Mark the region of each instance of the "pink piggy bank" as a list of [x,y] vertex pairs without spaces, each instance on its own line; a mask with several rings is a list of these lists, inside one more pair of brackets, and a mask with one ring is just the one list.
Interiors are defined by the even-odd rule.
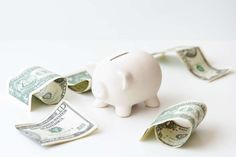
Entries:
[[143,101],[147,107],[158,107],[160,104],[157,94],[161,83],[162,75],[159,63],[151,54],[145,52],[129,53],[127,52],[111,57],[106,58],[94,66],[88,66],[87,68],[88,72],[92,75],[92,92],[96,99],[94,103],[96,107],[106,107],[108,104],[114,106],[116,114],[121,117],[128,117],[131,113],[132,106]]

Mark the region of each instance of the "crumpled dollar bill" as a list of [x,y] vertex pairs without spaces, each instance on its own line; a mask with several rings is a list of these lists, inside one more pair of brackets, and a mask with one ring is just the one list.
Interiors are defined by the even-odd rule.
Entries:
[[230,70],[229,68],[223,69],[217,69],[211,66],[203,54],[202,49],[201,51],[200,47],[193,47],[181,46],[183,47],[178,47],[170,49],[165,50],[161,52],[155,53],[153,53],[153,56],[156,58],[163,56],[167,53],[174,52],[176,52],[181,61],[185,64],[189,71],[195,76],[199,78],[204,80],[208,80],[210,82],[220,78],[228,74],[229,74]]
[[182,102],[175,105],[171,106],[162,112],[146,130],[141,139],[141,140],[145,140],[149,135],[154,133],[157,140],[159,140],[163,143],[173,147],[180,147],[186,143],[195,128],[199,125],[206,115],[207,109],[206,105],[203,103],[195,101],[185,101],[187,102]]
[[68,89],[69,88],[74,91],[78,93],[82,93],[90,90],[91,89],[91,85],[92,79],[90,74],[86,71],[83,71],[69,75],[66,76],[68,85]]
[[74,91],[80,93],[88,91],[91,87],[91,76],[85,71],[83,71],[64,77],[49,71],[48,70],[38,66],[34,66],[34,67],[27,68],[18,75],[9,81],[9,93],[24,103],[28,105],[30,110],[35,101],[39,100],[46,104],[50,105],[54,105],[59,103],[64,96],[66,91],[67,86]]
[[92,133],[97,127],[97,125],[83,116],[71,106],[68,102],[63,100],[59,103],[51,114],[44,119],[39,122],[35,123],[33,123],[19,124],[15,126],[18,130],[26,136],[35,141],[43,146],[48,146],[66,142],[78,139],[88,135]]

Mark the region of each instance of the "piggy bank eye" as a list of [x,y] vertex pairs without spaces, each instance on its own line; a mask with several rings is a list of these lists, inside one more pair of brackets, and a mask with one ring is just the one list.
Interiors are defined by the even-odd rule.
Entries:
[[125,55],[129,53],[127,52],[117,55],[116,56],[111,58],[110,61],[111,61]]

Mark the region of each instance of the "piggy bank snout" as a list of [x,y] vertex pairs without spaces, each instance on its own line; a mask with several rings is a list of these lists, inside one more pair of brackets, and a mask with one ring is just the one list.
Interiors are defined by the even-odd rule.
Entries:
[[94,82],[92,86],[92,92],[94,96],[100,99],[106,99],[108,95],[106,87],[104,84],[105,83],[99,82]]

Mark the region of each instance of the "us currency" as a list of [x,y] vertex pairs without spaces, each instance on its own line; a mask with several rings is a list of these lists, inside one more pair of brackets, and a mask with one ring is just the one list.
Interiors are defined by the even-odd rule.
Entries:
[[161,141],[163,143],[173,147],[180,147],[185,144],[191,135],[194,129],[196,129],[198,125],[199,125],[206,115],[207,109],[206,105],[202,103],[194,101],[188,101],[186,102],[182,102],[168,108],[160,114],[148,128],[143,135],[141,139],[141,140],[145,140],[150,134],[155,134],[156,139]]
[[178,47],[170,49],[157,53],[153,53],[153,56],[156,57],[162,56],[166,53],[171,52],[176,52],[181,61],[183,62],[191,73],[197,77],[204,80],[208,80],[210,82],[222,77],[226,75],[230,72],[230,69],[229,68],[225,69],[217,69],[210,65],[209,63],[203,54],[203,53],[199,47]]
[[43,68],[38,66],[34,66],[27,69],[22,72],[17,76],[10,80],[9,85],[9,93],[24,103],[28,105],[28,106],[31,111],[32,105],[37,99],[41,101],[46,104],[51,105],[57,104],[64,96],[65,95],[67,83],[66,78],[62,77],[47,70]]
[[69,103],[65,101],[61,101],[56,107],[54,111],[51,114],[41,121],[36,123],[20,124],[16,125],[15,127],[22,133],[26,136],[35,141],[43,146],[48,146],[66,142],[78,139],[88,135],[92,133],[97,127],[97,125],[86,118],[76,111]]
[[67,78],[68,87],[72,90],[76,92],[81,93],[88,91],[91,89],[91,85],[92,79],[90,75],[87,71],[81,71],[81,72],[69,75],[65,78]]
[[27,69],[23,71],[18,75],[9,81],[9,93],[24,103],[28,105],[30,112],[32,108],[32,104],[37,103],[35,102],[39,100],[42,102],[48,105],[54,105],[60,102],[61,100],[64,96],[66,92],[67,84],[70,89],[71,89],[80,93],[84,92],[90,89],[91,87],[91,78],[89,74],[85,71],[84,71],[63,77],[57,74],[51,72],[43,68],[38,66],[34,66]]

